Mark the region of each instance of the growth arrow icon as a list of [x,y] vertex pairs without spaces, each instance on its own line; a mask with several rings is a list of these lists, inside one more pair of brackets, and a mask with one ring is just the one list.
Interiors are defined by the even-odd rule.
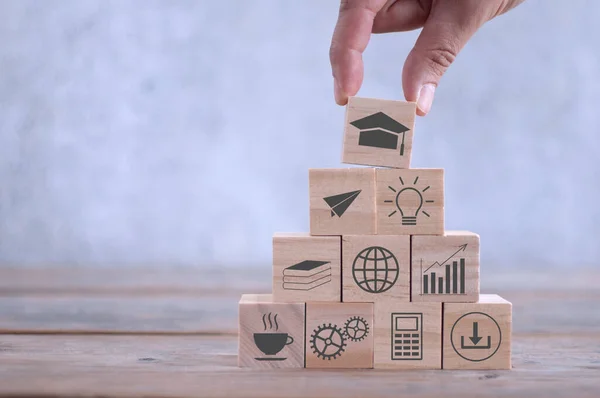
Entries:
[[469,339],[474,343],[472,344],[477,345],[478,343],[482,338],[483,337],[479,337],[478,332],[478,322],[473,322],[473,330],[472,337],[469,337]]
[[426,273],[430,269],[435,266],[441,266],[444,264],[445,264],[457,254],[462,251],[465,251],[467,246],[467,244],[464,244],[458,247],[460,248],[455,252],[452,255],[442,262],[441,263],[436,261],[436,262],[429,266],[423,273]]

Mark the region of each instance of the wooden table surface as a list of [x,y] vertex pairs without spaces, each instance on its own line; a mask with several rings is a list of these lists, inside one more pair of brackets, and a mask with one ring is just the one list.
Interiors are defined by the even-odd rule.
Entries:
[[261,293],[270,291],[270,270],[266,267],[256,268],[203,270],[186,268],[36,269],[0,268],[0,396],[22,396],[185,397],[200,396],[223,397],[401,397],[600,397],[600,268],[569,270],[537,269],[483,272],[482,293],[499,293],[513,303],[513,369],[509,371],[393,371],[367,370],[348,371],[298,370],[258,371],[237,368],[237,303],[242,293]]

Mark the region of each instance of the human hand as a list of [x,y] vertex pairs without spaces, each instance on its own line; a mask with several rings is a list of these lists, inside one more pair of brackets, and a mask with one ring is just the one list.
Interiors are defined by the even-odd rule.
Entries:
[[525,0],[342,0],[337,23],[333,36],[330,51],[330,58],[334,79],[334,92],[336,102],[340,105],[346,105],[349,96],[354,96],[358,91],[362,83],[364,70],[362,54],[368,44],[371,33],[403,32],[423,28],[412,50],[405,61],[402,77],[403,88],[406,101],[417,102],[417,114],[424,117],[429,111],[433,101],[435,90],[442,76],[472,35],[486,22],[521,4]]

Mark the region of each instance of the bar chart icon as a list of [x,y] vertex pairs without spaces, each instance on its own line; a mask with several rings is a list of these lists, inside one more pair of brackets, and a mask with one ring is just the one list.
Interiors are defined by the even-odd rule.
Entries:
[[458,247],[458,250],[445,260],[441,262],[437,261],[425,267],[422,258],[420,261],[420,267],[422,278],[421,291],[421,295],[436,295],[459,294],[466,294],[465,287],[465,275],[466,261],[465,257],[457,256],[460,253],[466,251],[467,243]]

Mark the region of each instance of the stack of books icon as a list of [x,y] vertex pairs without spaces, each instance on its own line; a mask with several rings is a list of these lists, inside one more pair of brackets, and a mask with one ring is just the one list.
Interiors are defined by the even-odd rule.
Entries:
[[351,97],[346,108],[342,157],[342,163],[369,166],[309,170],[310,233],[278,233],[273,236],[273,282],[271,294],[244,294],[239,303],[239,366],[261,368],[361,368],[408,369],[511,369],[512,304],[495,294],[480,294],[480,236],[470,231],[447,231],[445,224],[444,169],[410,167],[417,104],[411,102]]
[[301,290],[308,291],[323,285],[327,283],[331,282],[331,267],[329,261],[323,261],[305,260],[284,269],[283,274],[283,289],[288,290]]

